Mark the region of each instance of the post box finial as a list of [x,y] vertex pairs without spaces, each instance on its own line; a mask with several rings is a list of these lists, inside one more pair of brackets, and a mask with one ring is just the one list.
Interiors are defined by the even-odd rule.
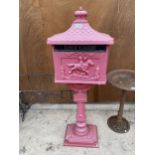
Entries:
[[81,5],[77,11],[75,11],[75,18],[76,16],[78,20],[80,18],[81,19],[85,19],[85,18],[87,15],[87,11],[83,9],[83,7]]

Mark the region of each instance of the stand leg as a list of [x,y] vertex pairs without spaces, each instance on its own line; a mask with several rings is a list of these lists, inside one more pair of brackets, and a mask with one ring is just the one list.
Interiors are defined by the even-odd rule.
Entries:
[[67,125],[67,127],[65,137],[64,145],[71,146],[75,146],[92,147],[97,147],[98,142],[97,129],[95,125],[86,124],[85,104],[85,103],[87,100],[87,92],[90,88],[90,86],[88,85],[70,85],[71,91],[72,89],[74,96],[73,94],[74,102],[78,103],[77,104],[76,122],[75,124],[71,124]]
[[124,104],[125,102],[127,91],[123,90],[122,89],[122,94],[120,102],[120,104],[117,116],[112,116],[108,119],[107,123],[109,127],[110,128],[114,131],[120,133],[125,133],[129,131],[130,127],[130,125],[128,121],[124,118],[123,117]]
[[118,121],[121,121],[122,119],[124,107],[124,105],[127,93],[125,90],[122,90],[122,96],[121,97],[120,104],[118,112],[118,116],[116,117],[118,117]]

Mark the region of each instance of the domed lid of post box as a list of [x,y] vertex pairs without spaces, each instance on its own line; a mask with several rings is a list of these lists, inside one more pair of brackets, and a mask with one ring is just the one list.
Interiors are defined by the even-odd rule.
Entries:
[[91,27],[88,22],[86,18],[87,16],[87,11],[83,10],[82,6],[81,8],[80,6],[79,10],[75,11],[75,15],[76,19],[73,22],[70,28],[66,31],[62,33],[60,33],[48,38],[47,40],[47,44],[52,45],[112,45],[114,42],[113,38],[110,35],[103,33],[98,32]]

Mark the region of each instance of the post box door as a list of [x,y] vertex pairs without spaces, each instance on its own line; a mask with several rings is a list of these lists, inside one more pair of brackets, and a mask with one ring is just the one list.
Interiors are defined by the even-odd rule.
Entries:
[[54,58],[55,68],[55,82],[62,83],[74,83],[93,84],[105,84],[106,82],[106,73],[108,57],[108,46],[104,45],[55,45],[53,54]]

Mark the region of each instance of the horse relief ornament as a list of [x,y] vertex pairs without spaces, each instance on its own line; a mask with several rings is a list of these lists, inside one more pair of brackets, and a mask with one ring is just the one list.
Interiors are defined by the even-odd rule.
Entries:
[[96,147],[98,147],[98,134],[96,125],[88,124],[86,122],[85,106],[85,102],[87,102],[87,92],[91,87],[93,85],[98,84],[96,85],[106,84],[107,78],[107,69],[109,49],[114,42],[113,38],[107,34],[98,32],[91,27],[86,19],[87,15],[87,10],[86,12],[81,6],[75,13],[75,19],[72,24],[70,28],[66,31],[62,33],[57,34],[48,38],[47,40],[47,44],[52,45],[52,51],[54,64],[55,82],[58,83],[67,84],[73,93],[73,101],[77,103],[77,107],[76,122],[71,124],[68,124],[66,129],[64,141],[64,145],[67,146]]
[[93,66],[94,64],[92,60],[91,59],[87,59],[86,57],[79,56],[78,58],[78,62],[76,63],[72,63],[68,64],[68,67],[72,68],[71,69],[69,72],[69,74],[76,73],[75,75],[77,76],[78,74],[83,75],[89,75],[89,67]]

